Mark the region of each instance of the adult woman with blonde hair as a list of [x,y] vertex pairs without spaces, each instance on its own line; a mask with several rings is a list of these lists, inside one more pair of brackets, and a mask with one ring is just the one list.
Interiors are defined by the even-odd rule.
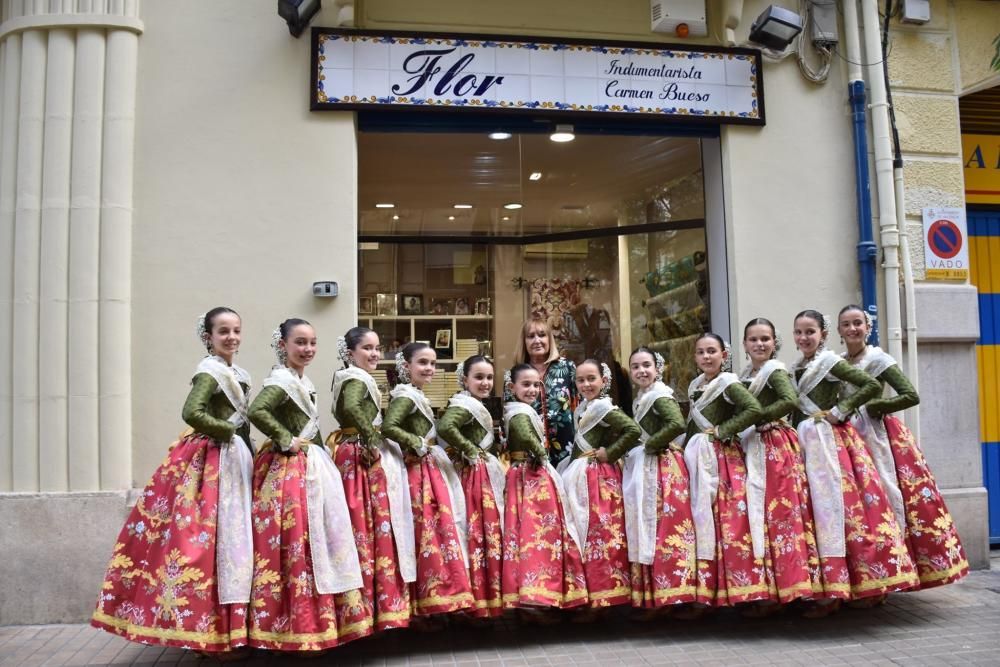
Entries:
[[542,379],[541,392],[533,406],[542,418],[549,451],[550,462],[554,465],[567,457],[575,437],[573,413],[578,401],[575,383],[576,371],[574,363],[561,356],[548,323],[540,317],[531,317],[523,324],[515,355],[515,364],[527,363],[534,368]]

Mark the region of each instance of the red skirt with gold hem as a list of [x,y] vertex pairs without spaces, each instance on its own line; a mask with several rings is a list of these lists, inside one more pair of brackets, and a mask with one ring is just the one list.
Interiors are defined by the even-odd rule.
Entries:
[[485,462],[478,460],[472,464],[464,467],[461,474],[467,513],[469,573],[474,606],[470,613],[477,617],[499,617],[503,612],[502,591],[503,536],[501,529],[501,517]]
[[716,558],[712,560],[698,560],[698,579],[697,602],[716,606],[730,606],[747,602],[776,599],[764,558],[754,558],[747,503],[747,469],[742,449],[735,441],[712,440],[718,467],[718,489],[713,511],[716,534]]
[[921,589],[943,585],[960,579],[968,573],[969,565],[955,525],[920,449],[908,428],[896,417],[887,414],[883,420],[893,456],[900,489],[902,493],[906,517],[906,543],[911,557],[916,566]]
[[583,558],[589,598],[592,607],[604,607],[631,603],[630,573],[631,575],[626,539],[621,466],[615,463],[600,463],[595,460],[586,467],[589,507],[588,534],[584,540]]
[[397,564],[397,554],[392,528],[386,477],[380,461],[376,461],[368,468],[363,461],[359,436],[354,435],[337,443],[334,459],[342,478],[358,551],[364,585],[362,593],[365,603],[373,613],[376,631],[408,627],[410,618],[410,602],[409,587],[403,580]]
[[[316,593],[309,535],[306,483],[307,454],[303,452],[287,456],[266,445],[258,453],[254,465],[252,512],[255,560],[254,579],[250,607],[249,643],[252,647],[288,651],[312,651],[330,648],[371,634],[373,629],[372,613],[358,589],[334,595]],[[343,530],[350,531],[351,526],[342,526]]]
[[219,605],[216,572],[216,521],[218,504],[220,447],[216,441],[204,435],[192,434],[175,443],[144,489],[119,535],[91,624],[135,642],[219,652],[227,651],[247,643],[246,604]]
[[696,558],[694,526],[690,506],[690,481],[682,452],[669,449],[658,456],[658,470],[656,546],[652,564],[646,565],[631,563],[632,606],[650,609],[684,603],[694,602],[696,598]]
[[516,462],[507,470],[504,509],[505,514],[502,578],[503,603],[505,608],[541,606],[545,607],[568,608],[586,605],[588,601],[585,575],[580,550],[567,531],[567,520],[554,478],[555,472],[550,466],[534,466],[524,462]]

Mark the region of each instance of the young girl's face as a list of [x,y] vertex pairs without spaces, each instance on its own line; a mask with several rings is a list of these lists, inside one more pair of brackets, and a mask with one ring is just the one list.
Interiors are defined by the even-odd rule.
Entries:
[[860,346],[865,344],[869,329],[864,313],[856,309],[852,309],[840,314],[838,321],[838,332],[848,346]]
[[604,386],[605,382],[600,369],[594,363],[585,363],[577,367],[576,374],[576,384],[578,391],[585,399],[592,400],[596,399],[600,394]]
[[713,377],[721,371],[722,366],[728,355],[723,346],[713,337],[705,336],[696,342],[694,355],[696,364],[701,371],[708,377]]
[[209,338],[213,353],[230,362],[238,350],[241,340],[241,321],[239,316],[231,312],[224,312],[215,316],[212,321],[212,330]]
[[651,354],[645,351],[639,351],[632,355],[629,362],[630,368],[630,376],[634,384],[641,389],[645,389],[652,385],[656,379],[656,369],[655,360]]
[[513,392],[515,397],[519,402],[531,404],[538,398],[540,391],[540,377],[536,370],[521,370],[513,380]]
[[755,324],[747,329],[743,342],[745,350],[750,357],[755,367],[758,367],[771,358],[775,348],[775,340],[773,331],[767,324]]
[[378,335],[374,332],[368,332],[362,336],[360,340],[354,348],[350,350],[350,355],[352,359],[352,363],[363,370],[370,372],[376,369],[381,356],[379,349],[379,340]]
[[436,371],[436,352],[431,348],[420,348],[406,364],[410,374],[412,384],[417,387],[421,388],[432,380]]
[[279,343],[287,351],[287,366],[300,371],[311,362],[315,356],[317,344],[317,339],[313,327],[307,324],[298,324],[292,328],[287,337]]
[[492,365],[484,361],[480,361],[472,365],[470,369],[465,369],[466,377],[466,387],[471,395],[482,400],[490,396],[492,392],[494,383],[494,369]]
[[822,329],[822,325],[813,317],[803,316],[795,320],[793,333],[797,347],[804,357],[809,358],[814,356],[820,344],[825,338],[826,334]]

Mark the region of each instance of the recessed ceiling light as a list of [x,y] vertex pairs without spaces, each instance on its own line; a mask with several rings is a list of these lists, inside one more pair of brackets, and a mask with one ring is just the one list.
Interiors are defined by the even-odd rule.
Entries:
[[449,221],[453,221],[455,220],[455,216],[451,215],[447,217]]
[[375,206],[378,209],[391,209],[395,207],[396,206],[392,203],[376,203]]
[[573,125],[567,124],[557,124],[554,131],[550,136],[550,140],[561,143],[573,141],[575,138]]
[[515,202],[503,204],[503,208],[510,210],[517,210],[522,208],[523,204]]
[[542,172],[532,172],[529,176],[529,180],[533,181],[537,181],[541,179],[543,175]]
[[392,216],[393,221],[401,219],[399,218],[401,217],[397,214],[396,214]]
[[497,131],[489,133],[489,138],[495,140],[504,140],[509,139],[513,136],[510,132]]
[[502,221],[508,221],[510,220],[510,216],[503,216],[502,219]]
[[459,204],[454,204],[453,207],[455,209],[472,209],[474,205],[461,203]]

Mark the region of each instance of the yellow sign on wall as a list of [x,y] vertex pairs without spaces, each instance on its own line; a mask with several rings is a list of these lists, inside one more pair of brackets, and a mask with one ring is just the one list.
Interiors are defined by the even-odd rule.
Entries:
[[1000,135],[962,134],[966,202],[972,204],[1000,204]]

